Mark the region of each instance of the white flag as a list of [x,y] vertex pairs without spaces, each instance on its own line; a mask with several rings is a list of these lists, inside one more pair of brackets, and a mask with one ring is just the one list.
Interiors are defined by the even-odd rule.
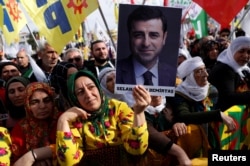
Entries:
[[109,43],[110,39],[110,38],[107,32],[103,29],[98,20],[98,18],[95,23],[94,31],[94,35],[95,35],[97,39],[102,40],[106,43]]
[[241,28],[245,31],[247,36],[250,36],[250,11],[248,11],[248,12],[244,18],[241,24]]

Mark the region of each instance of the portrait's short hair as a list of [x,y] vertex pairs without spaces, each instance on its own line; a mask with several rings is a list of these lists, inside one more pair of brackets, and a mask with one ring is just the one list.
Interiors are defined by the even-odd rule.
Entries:
[[140,6],[134,10],[128,17],[127,22],[127,27],[129,34],[131,31],[133,22],[138,21],[147,21],[153,19],[161,19],[163,25],[162,29],[164,33],[165,32],[167,31],[167,19],[166,17],[158,7],[148,6]]

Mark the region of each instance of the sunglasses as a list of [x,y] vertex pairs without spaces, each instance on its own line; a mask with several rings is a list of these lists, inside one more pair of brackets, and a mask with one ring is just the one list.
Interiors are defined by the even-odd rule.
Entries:
[[45,53],[50,54],[57,54],[57,51],[48,51]]
[[68,62],[73,63],[73,61],[78,62],[81,60],[81,57],[74,57],[76,58],[72,58],[68,59]]

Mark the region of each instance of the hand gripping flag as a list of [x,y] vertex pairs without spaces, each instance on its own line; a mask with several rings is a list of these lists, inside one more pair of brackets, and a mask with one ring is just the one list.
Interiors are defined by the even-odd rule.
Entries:
[[221,27],[227,27],[233,19],[246,4],[247,4],[248,0],[226,0],[228,1],[220,0],[209,0],[211,1],[203,0],[192,0],[201,6],[206,12],[206,13],[214,19],[219,23],[221,24]]
[[74,38],[74,36],[77,32],[80,25],[85,19],[88,15],[98,8],[98,0],[77,0],[79,1],[71,0],[55,0],[51,1],[47,0],[31,0],[29,1],[25,0],[21,0],[24,7],[38,28],[41,35],[45,37],[49,44],[51,44],[58,53],[61,53],[66,44]]
[[25,15],[24,15],[19,6],[19,5],[16,0],[0,0],[0,4],[2,8],[3,17],[3,21],[0,25],[3,32],[3,34],[8,45],[9,43],[9,46],[12,42],[16,42],[19,38],[19,34],[22,29],[26,24],[27,23]]

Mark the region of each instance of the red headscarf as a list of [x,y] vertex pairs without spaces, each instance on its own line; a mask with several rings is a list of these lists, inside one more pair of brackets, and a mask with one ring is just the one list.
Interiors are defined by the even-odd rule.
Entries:
[[[19,123],[22,129],[22,131],[25,136],[26,142],[26,149],[27,151],[33,149],[49,145],[55,143],[56,135],[56,128],[57,120],[59,116],[59,112],[58,112],[56,107],[52,108],[54,109],[49,117],[45,119],[38,119],[34,117],[30,107],[30,99],[34,92],[38,90],[42,90],[46,93],[47,93],[49,97],[54,98],[54,92],[48,84],[40,82],[35,82],[30,84],[29,84],[26,89],[27,96],[26,97],[25,102],[26,118],[21,121]],[[52,136],[53,138],[50,137]]]

